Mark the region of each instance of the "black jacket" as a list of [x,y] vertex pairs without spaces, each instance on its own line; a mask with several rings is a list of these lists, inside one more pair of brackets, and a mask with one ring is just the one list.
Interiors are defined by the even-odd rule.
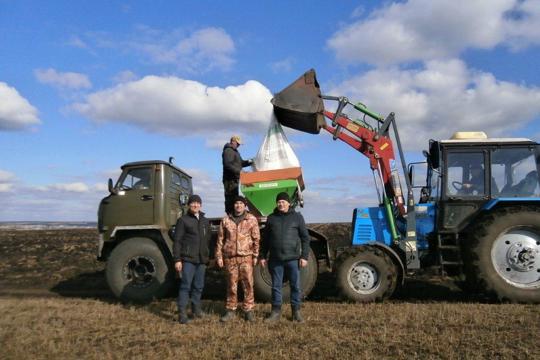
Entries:
[[199,212],[199,219],[189,212],[177,220],[174,236],[173,256],[175,261],[186,261],[194,263],[201,263],[206,264],[209,260],[209,249],[211,233],[209,220],[204,217],[204,213]]
[[223,172],[223,180],[237,180],[239,179],[242,168],[250,165],[251,161],[242,159],[240,154],[237,149],[234,149],[230,143],[224,145],[222,154]]
[[260,257],[265,258],[269,252],[269,260],[274,260],[287,261],[301,258],[307,260],[309,255],[310,243],[310,239],[303,216],[290,208],[288,213],[283,213],[275,209],[273,213],[268,216],[262,241]]

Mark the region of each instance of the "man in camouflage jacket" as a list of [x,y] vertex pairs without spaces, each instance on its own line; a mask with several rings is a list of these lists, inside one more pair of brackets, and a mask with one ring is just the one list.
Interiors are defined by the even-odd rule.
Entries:
[[222,323],[228,321],[234,318],[234,313],[237,307],[237,295],[238,281],[241,284],[244,295],[244,300],[242,306],[246,321],[253,321],[254,296],[253,279],[253,269],[256,264],[259,253],[260,233],[257,219],[246,210],[246,200],[241,196],[236,196],[234,203],[234,211],[222,219],[219,229],[215,255],[218,267],[225,267],[227,274],[227,287],[226,312],[221,319]]

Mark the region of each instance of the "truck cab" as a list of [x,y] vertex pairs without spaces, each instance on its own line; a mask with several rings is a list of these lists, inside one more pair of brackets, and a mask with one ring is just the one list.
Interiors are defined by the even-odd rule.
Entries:
[[110,179],[109,195],[100,201],[98,213],[98,229],[100,236],[99,251],[98,258],[102,259],[107,258],[110,252],[115,245],[134,232],[144,231],[160,237],[165,241],[165,245],[172,250],[172,240],[169,235],[169,231],[186,209],[185,205],[188,197],[193,193],[192,177],[185,172],[171,163],[163,161],[141,161],[128,163],[121,166],[122,172],[115,185]]

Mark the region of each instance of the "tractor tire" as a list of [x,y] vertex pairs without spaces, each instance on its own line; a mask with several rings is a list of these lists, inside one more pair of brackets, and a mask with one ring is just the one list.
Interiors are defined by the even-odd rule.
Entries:
[[[271,302],[272,283],[270,274],[267,266],[264,268],[258,264],[254,270],[254,290],[256,298],[261,302]],[[310,294],[314,287],[318,276],[318,262],[312,249],[310,249],[307,267],[300,269],[300,277],[302,296],[306,297]],[[284,284],[282,290],[282,295],[283,303],[290,302],[290,287],[288,281],[284,280]]]
[[174,282],[174,276],[165,259],[162,252],[154,241],[148,238],[139,237],[135,237],[123,241],[117,246],[113,250],[107,262],[106,269],[106,277],[108,285],[115,296],[126,302],[148,303],[155,298],[160,298],[169,294]]
[[337,269],[337,286],[342,296],[349,301],[365,303],[378,301],[382,301],[392,295],[396,289],[398,273],[397,268],[390,256],[380,249],[370,246],[361,246],[356,248],[352,248],[344,252],[338,260]]
[[481,219],[469,240],[463,247],[463,260],[467,286],[469,290],[482,293],[502,301],[522,303],[540,303],[540,210],[534,207],[519,206],[499,209]]

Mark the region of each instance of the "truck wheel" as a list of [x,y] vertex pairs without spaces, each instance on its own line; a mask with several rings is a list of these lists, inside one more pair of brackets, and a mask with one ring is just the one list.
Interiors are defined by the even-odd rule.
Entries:
[[[271,276],[267,267],[263,268],[258,264],[254,270],[254,291],[258,300],[262,302],[271,302],[271,287],[272,285]],[[307,297],[315,286],[318,274],[318,267],[317,260],[313,251],[310,249],[307,267],[300,269],[300,278],[302,293],[303,297]],[[290,287],[288,281],[284,281],[284,285],[282,289],[282,297],[284,303],[290,301]]]
[[171,273],[162,253],[155,242],[147,238],[136,237],[128,239],[124,241],[114,248],[107,262],[106,271],[106,277],[108,284],[114,295],[125,301],[130,301],[144,303],[152,301],[155,298],[159,298],[167,295],[173,283]]
[[395,265],[391,259],[383,250],[368,246],[364,246],[351,249],[340,256],[340,263],[337,269],[337,285],[341,293],[346,299],[357,302],[368,302],[381,301],[391,296],[396,288],[397,282],[397,270]]
[[495,297],[504,301],[528,303],[540,303],[540,211],[534,208],[524,207],[512,207],[498,210],[487,216],[481,221],[469,242],[464,248],[464,267],[469,288]]

